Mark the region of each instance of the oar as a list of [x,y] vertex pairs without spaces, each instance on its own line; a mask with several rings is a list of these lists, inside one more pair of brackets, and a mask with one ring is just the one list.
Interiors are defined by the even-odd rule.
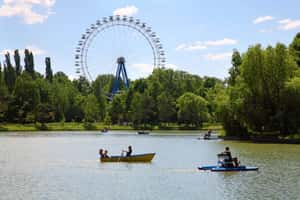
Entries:
[[119,157],[118,161],[119,163],[122,156],[123,158],[123,151],[124,153],[123,149],[121,152],[121,156]]

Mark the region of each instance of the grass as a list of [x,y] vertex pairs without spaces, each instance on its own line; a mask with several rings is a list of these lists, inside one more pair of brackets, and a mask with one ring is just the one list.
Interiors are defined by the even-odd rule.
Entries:
[[[86,126],[84,126],[84,123],[74,122],[57,122],[53,123],[46,123],[45,126],[41,126],[41,124],[37,123],[36,125],[35,123],[29,124],[24,124],[6,123],[0,124],[0,131],[39,131],[43,130],[52,131],[82,131],[87,130]],[[185,130],[201,130],[205,131],[210,129],[218,132],[223,130],[222,125],[220,124],[213,124],[205,123],[202,128],[192,128],[180,126],[176,124],[168,124],[168,126],[163,127],[155,126],[151,128],[154,130],[176,130],[180,131]],[[95,130],[101,130],[105,128],[106,127],[110,130],[135,130],[132,126],[126,125],[106,125],[102,123],[95,123],[91,124],[90,129]]]
[[300,140],[300,133],[296,133],[298,134],[294,134],[284,137],[284,139],[289,139],[296,140]]

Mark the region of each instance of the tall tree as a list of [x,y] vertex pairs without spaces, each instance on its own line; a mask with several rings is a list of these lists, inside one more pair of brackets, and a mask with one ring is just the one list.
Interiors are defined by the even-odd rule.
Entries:
[[153,113],[154,107],[154,100],[146,93],[138,93],[138,92],[134,94],[133,97],[131,104],[131,114],[132,122],[134,125],[135,126],[143,126],[145,129],[146,124],[151,124],[153,123],[153,119],[154,111]]
[[46,79],[50,82],[52,82],[53,78],[53,73],[51,67],[51,62],[50,57],[46,57],[45,59],[46,69]]
[[3,78],[2,65],[0,60],[0,84],[2,84],[2,79],[3,81],[2,77]]
[[299,104],[300,106],[300,79],[299,77],[295,77],[286,82],[286,84],[283,92],[282,111],[279,116],[281,118],[280,129],[281,133],[285,134],[289,134],[298,133],[300,129],[300,117],[299,119],[300,113],[300,109]]
[[19,122],[31,122],[35,121],[35,117],[34,112],[36,107],[40,102],[40,94],[39,89],[37,84],[32,78],[30,75],[25,73],[26,74],[23,74],[17,78],[13,95],[15,96],[15,100],[16,100],[15,104],[19,106],[18,114]]
[[297,63],[298,67],[300,67],[300,32],[298,33],[297,33],[289,47],[289,48],[291,52],[294,57],[294,59]]
[[16,70],[16,75],[19,76],[21,74],[22,70],[21,64],[21,60],[19,52],[19,50],[15,50],[14,53],[14,58]]
[[124,95],[123,97],[120,93],[119,95],[115,95],[112,100],[109,106],[109,113],[111,121],[113,124],[122,123],[124,121],[125,113],[125,102]]
[[10,58],[10,54],[8,53],[6,54],[5,55],[5,65],[4,74],[5,82],[10,92],[12,92],[12,90],[13,90],[16,79],[16,74],[15,69],[12,65]]
[[230,76],[228,80],[228,84],[231,85],[235,85],[237,76],[238,76],[240,72],[239,67],[242,63],[242,58],[240,54],[237,50],[234,50],[233,55],[232,53],[232,58],[231,62],[232,66],[229,71]]
[[25,65],[24,68],[25,66],[25,71],[29,73],[33,78],[34,76],[34,60],[32,52],[31,52],[27,49],[25,49],[25,56],[24,61]]
[[7,112],[8,108],[8,91],[6,85],[5,86],[4,81],[2,77],[3,77],[2,74],[3,73],[2,70],[1,61],[0,64],[0,122],[2,122],[6,120],[5,116]]
[[161,122],[165,123],[174,122],[176,119],[176,103],[174,99],[166,92],[162,92],[158,97],[157,99],[158,115],[158,120]]
[[99,106],[97,100],[97,99],[92,93],[85,98],[83,105],[83,109],[85,116],[84,120],[86,121],[84,122],[96,122],[98,120],[99,114]]

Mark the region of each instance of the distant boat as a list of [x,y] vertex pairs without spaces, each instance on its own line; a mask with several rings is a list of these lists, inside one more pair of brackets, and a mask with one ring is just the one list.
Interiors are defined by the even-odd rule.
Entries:
[[108,129],[106,128],[104,128],[100,131],[103,133],[104,133],[108,132]]
[[151,162],[155,155],[155,153],[148,153],[146,154],[138,154],[130,156],[113,156],[106,158],[100,158],[100,161],[103,162]]
[[142,134],[146,135],[150,133],[151,132],[145,131],[139,131],[136,133],[141,134]]
[[217,140],[221,139],[217,136],[206,136],[197,138],[199,140]]

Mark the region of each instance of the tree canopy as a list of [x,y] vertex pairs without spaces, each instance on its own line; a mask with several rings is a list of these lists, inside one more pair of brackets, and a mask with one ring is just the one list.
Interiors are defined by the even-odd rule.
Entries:
[[22,123],[72,121],[89,123],[98,122],[103,122],[107,124],[128,124],[138,128],[153,125],[165,126],[176,123],[180,125],[198,128],[205,122],[221,122],[227,134],[245,136],[253,133],[276,132],[287,134],[298,132],[300,128],[299,116],[300,92],[300,33],[298,33],[288,47],[280,43],[265,48],[258,44],[249,47],[246,52],[242,53],[235,49],[232,54],[231,67],[229,71],[229,77],[224,81],[214,77],[194,75],[184,71],[161,68],[155,68],[150,76],[131,81],[130,87],[111,98],[110,94],[115,75],[101,74],[92,83],[84,77],[71,80],[62,72],[53,73],[50,57],[45,58],[45,75],[35,71],[34,56],[30,50],[25,49],[23,64],[19,50],[15,51],[13,56],[14,62],[10,61],[12,56],[8,53],[4,55],[4,63],[0,65],[0,122],[15,122]]

